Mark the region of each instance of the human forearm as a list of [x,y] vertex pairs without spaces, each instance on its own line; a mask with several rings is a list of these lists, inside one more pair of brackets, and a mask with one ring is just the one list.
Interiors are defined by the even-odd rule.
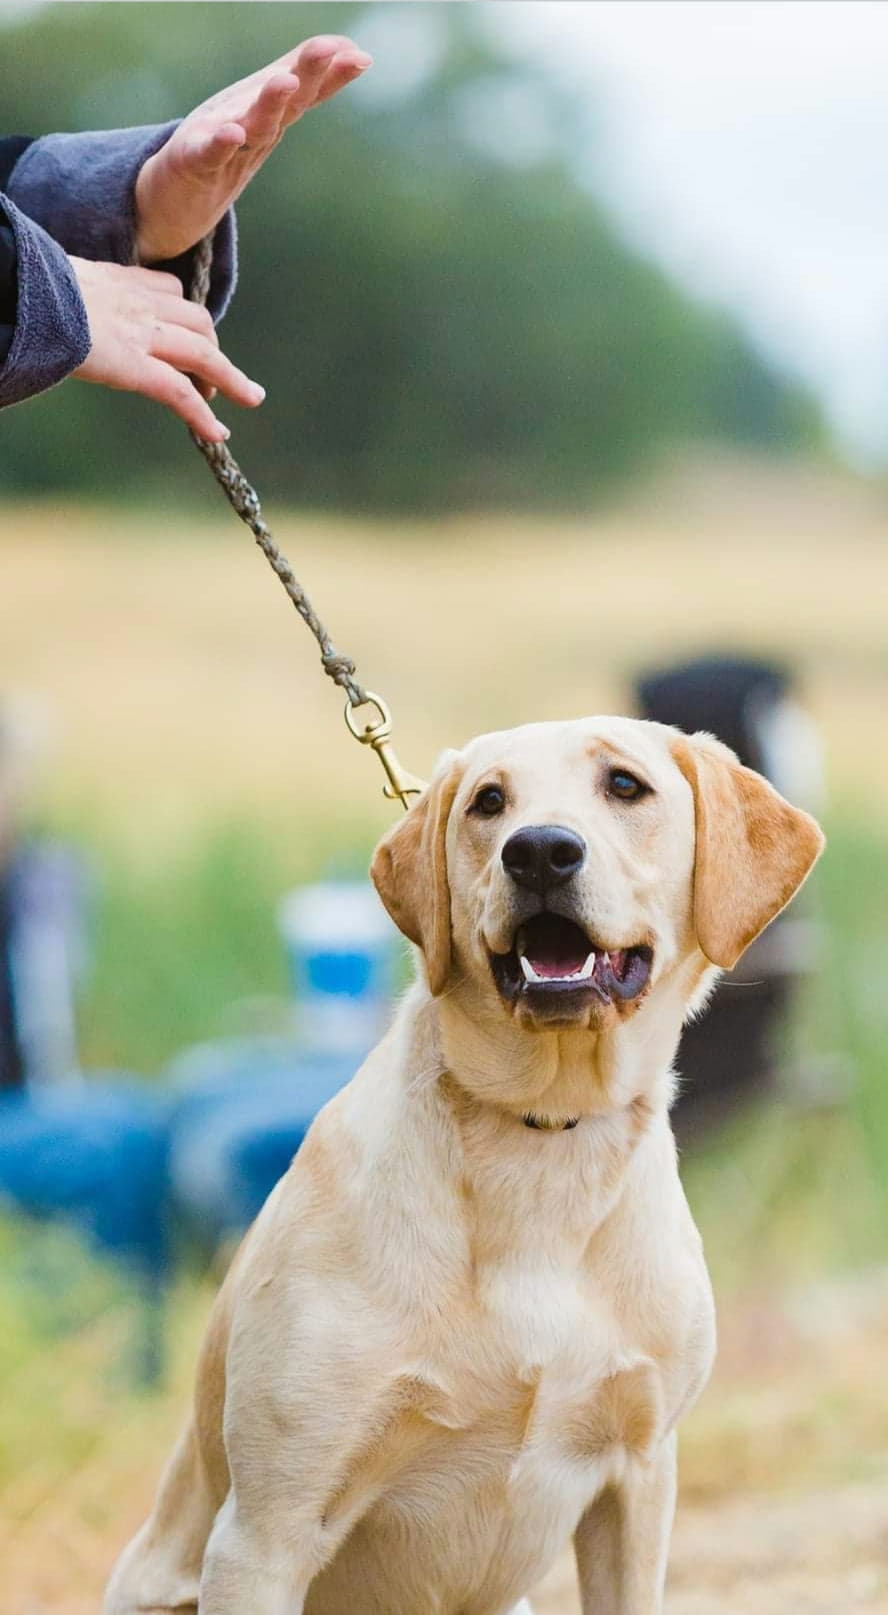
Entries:
[[5,361],[13,340],[17,302],[17,255],[13,230],[6,220],[6,215],[0,211],[0,367]]
[[65,252],[40,226],[20,212],[7,197],[0,195],[0,207],[8,234],[6,255],[5,322],[9,338],[5,355],[0,356],[0,406],[19,402],[58,383],[83,363],[89,351],[91,339],[87,314],[73,268]]
[[[13,341],[18,299],[18,265],[14,231],[6,213],[0,207],[0,367],[5,362]],[[0,139],[0,192],[5,191],[11,173],[16,163],[31,142],[29,137],[3,135]]]
[[[13,202],[61,245],[68,254],[84,259],[127,265],[139,262],[135,193],[138,176],[149,159],[166,144],[178,125],[174,123],[128,129],[70,134],[52,134],[32,141],[18,158],[9,175],[7,193]],[[236,239],[233,215],[229,210],[216,223],[208,308],[216,321],[223,315],[232,294],[236,277]],[[187,258],[174,265],[184,283],[191,277]],[[192,242],[204,233],[197,229]]]

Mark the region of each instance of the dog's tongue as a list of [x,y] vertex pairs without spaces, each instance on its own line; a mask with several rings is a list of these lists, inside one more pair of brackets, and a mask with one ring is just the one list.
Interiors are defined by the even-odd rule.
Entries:
[[533,919],[524,929],[521,950],[539,977],[547,978],[563,977],[581,972],[589,953],[589,941],[579,927],[555,915],[541,915]]

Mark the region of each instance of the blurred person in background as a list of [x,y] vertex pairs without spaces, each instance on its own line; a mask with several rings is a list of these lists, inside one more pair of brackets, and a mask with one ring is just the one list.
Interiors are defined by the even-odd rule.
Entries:
[[87,957],[87,918],[92,885],[85,859],[72,845],[28,828],[29,800],[39,765],[44,762],[46,732],[39,706],[16,699],[0,701],[0,1095],[70,1081],[78,1072],[75,1002]]
[[[232,205],[293,122],[362,75],[372,60],[344,35],[315,36],[255,73],[210,97],[180,123],[110,131],[0,139],[0,407],[17,403],[71,376],[142,394],[169,407],[203,438],[217,443],[230,435],[209,405],[216,391],[244,406],[259,405],[265,392],[222,354],[214,328],[229,303],[236,279],[236,237]],[[194,247],[214,231],[212,268],[206,309],[188,301]]]

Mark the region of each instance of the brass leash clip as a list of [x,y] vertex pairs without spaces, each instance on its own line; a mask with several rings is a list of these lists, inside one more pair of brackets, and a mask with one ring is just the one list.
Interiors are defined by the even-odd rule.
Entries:
[[[373,692],[367,690],[367,700],[357,705],[347,700],[344,713],[346,724],[350,732],[360,743],[370,746],[377,753],[389,783],[383,788],[383,793],[389,800],[399,800],[406,812],[411,805],[411,798],[419,795],[426,787],[426,783],[403,769],[391,745],[392,721],[391,714],[385,702]],[[378,714],[377,720],[366,725],[362,728],[358,726],[356,714],[361,706],[375,706]]]

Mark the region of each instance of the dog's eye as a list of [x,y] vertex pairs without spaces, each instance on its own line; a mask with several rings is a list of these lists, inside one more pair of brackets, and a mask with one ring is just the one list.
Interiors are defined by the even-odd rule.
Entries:
[[608,778],[608,788],[611,795],[623,801],[634,801],[649,793],[650,788],[628,771],[620,769],[611,769]]
[[505,804],[505,795],[501,787],[494,785],[489,785],[482,788],[477,794],[471,804],[470,811],[486,817],[494,817],[503,811]]

